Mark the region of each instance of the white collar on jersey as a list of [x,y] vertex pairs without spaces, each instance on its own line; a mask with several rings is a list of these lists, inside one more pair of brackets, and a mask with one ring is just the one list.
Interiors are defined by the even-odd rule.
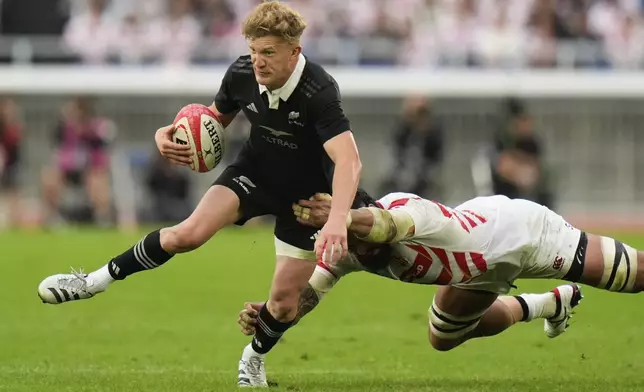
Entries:
[[281,87],[271,92],[266,86],[259,84],[259,89],[260,95],[266,91],[269,102],[269,109],[279,109],[279,102],[280,98],[285,101],[291,96],[299,82],[303,72],[306,62],[304,55],[300,53],[294,70],[285,84]]

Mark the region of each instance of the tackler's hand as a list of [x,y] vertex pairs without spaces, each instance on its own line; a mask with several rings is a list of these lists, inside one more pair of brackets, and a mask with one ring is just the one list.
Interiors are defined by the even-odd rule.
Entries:
[[238,323],[241,327],[241,331],[244,335],[251,336],[255,334],[255,327],[257,323],[257,320],[260,309],[264,306],[264,303],[250,303],[246,302],[244,305],[244,309],[241,310],[239,314]]
[[174,125],[168,125],[158,129],[155,134],[155,139],[156,145],[161,155],[177,165],[188,166],[192,163],[192,153],[190,145],[184,145],[172,142],[172,138],[174,133]]
[[317,228],[322,228],[327,223],[331,209],[331,195],[324,193],[317,193],[308,200],[301,200],[296,204],[291,205],[298,222],[305,225]]
[[336,219],[330,218],[332,196],[324,193],[317,193],[308,200],[301,200],[292,206],[293,210],[298,222],[302,224],[322,229],[316,240],[315,246],[315,250],[317,258],[327,263],[335,263],[348,254],[347,241],[347,223],[346,219]]

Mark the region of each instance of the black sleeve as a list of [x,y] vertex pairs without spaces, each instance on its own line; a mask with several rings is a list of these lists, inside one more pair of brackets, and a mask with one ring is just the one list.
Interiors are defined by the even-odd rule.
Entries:
[[320,139],[323,144],[334,137],[340,134],[350,130],[350,124],[343,111],[341,104],[340,93],[337,84],[333,83],[322,90],[311,99],[311,106],[310,108],[311,118]]
[[220,88],[218,92],[215,97],[215,101],[214,102],[217,109],[221,114],[229,114],[239,110],[239,105],[234,101],[232,91],[232,87],[233,75],[232,70],[233,64],[228,69],[222,80]]

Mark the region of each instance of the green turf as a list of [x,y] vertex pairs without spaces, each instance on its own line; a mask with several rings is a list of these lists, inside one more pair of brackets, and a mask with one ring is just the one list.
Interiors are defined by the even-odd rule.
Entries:
[[[228,230],[196,252],[174,259],[161,269],[133,276],[91,300],[55,306],[41,304],[35,293],[39,281],[49,274],[68,271],[70,266],[94,269],[139,238],[139,233],[130,235],[88,230],[52,234],[32,233],[0,234],[0,277],[0,391],[161,391],[184,392],[236,390],[237,362],[247,339],[239,333],[235,318],[244,300],[265,299],[273,270],[272,233],[258,229]],[[585,288],[585,299],[567,333],[554,340],[546,339],[540,322],[519,325],[500,336],[467,343],[449,353],[433,352],[426,339],[426,311],[434,290],[429,287],[402,284],[363,274],[347,277],[311,316],[290,331],[266,360],[269,377],[280,391],[584,391],[644,391],[642,297],[607,293]],[[554,282],[519,282],[520,291],[544,291],[559,283]],[[635,246],[644,246],[642,238],[621,236]]]

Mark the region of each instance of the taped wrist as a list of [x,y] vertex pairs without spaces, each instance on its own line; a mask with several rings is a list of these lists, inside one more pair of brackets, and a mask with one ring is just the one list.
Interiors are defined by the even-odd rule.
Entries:
[[333,274],[318,264],[308,283],[318,296],[318,299],[322,299],[323,296],[330,291],[338,280]]
[[397,242],[407,238],[414,233],[414,222],[411,216],[406,212],[399,210],[386,210],[374,207],[360,208],[360,210],[369,210],[373,216],[373,224],[369,234],[365,237],[357,237],[365,241],[378,243]]

